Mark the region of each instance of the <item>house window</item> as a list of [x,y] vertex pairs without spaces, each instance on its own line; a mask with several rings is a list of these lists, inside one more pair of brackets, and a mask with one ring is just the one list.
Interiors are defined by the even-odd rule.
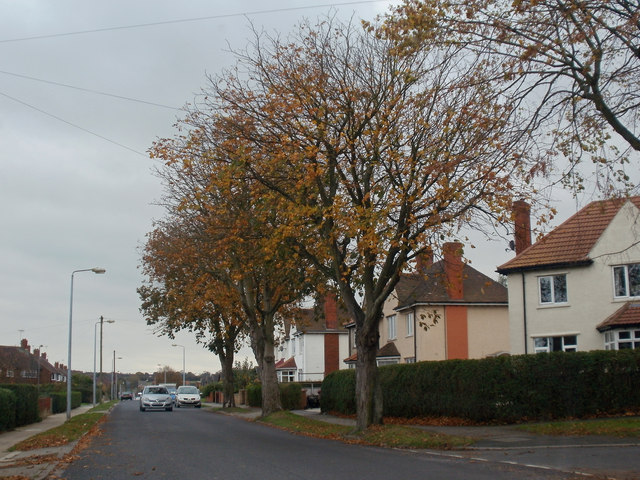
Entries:
[[278,371],[278,380],[282,383],[294,382],[295,380],[295,370],[280,370],[282,371]]
[[393,340],[397,338],[396,335],[396,315],[392,315],[388,317],[388,340]]
[[413,312],[410,312],[406,314],[406,326],[407,336],[413,336],[414,330],[413,332],[414,322],[414,316]]
[[14,374],[13,370],[9,370],[9,368],[6,372],[6,377],[11,378],[15,377],[14,376]]
[[377,360],[377,365],[379,366],[394,365],[400,363],[400,359],[395,357],[393,358],[382,358]]
[[409,357],[405,358],[405,363],[416,363],[416,361],[415,357]]
[[539,353],[556,351],[573,352],[577,351],[577,335],[569,335],[567,336],[539,337],[534,338],[534,349],[535,353]]
[[628,329],[624,330],[610,330],[605,333],[605,349],[608,350],[635,349],[640,349],[640,329]]
[[539,285],[540,304],[546,305],[553,304],[567,303],[567,291],[566,274],[561,274],[557,275],[554,275],[538,277]]
[[614,296],[617,298],[640,297],[640,264],[630,264],[613,267],[614,287]]

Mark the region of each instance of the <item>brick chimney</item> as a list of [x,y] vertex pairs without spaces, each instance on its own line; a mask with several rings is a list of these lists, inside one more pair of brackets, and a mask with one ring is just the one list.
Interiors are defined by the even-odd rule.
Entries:
[[463,244],[459,242],[446,242],[443,247],[444,265],[445,279],[448,297],[452,300],[459,300],[463,299],[463,268],[464,266],[462,260],[463,248]]
[[29,353],[30,353],[30,348],[31,348],[28,344],[28,340],[26,339],[21,339],[21,348],[25,350]]
[[427,271],[433,264],[433,251],[430,247],[426,247],[416,258],[416,271],[420,274],[425,275]]
[[34,348],[33,355],[37,358],[41,357],[40,356],[40,351],[37,347],[35,350]]
[[337,303],[335,294],[331,293],[327,293],[324,299],[324,303],[323,308],[325,320],[324,347],[324,376],[339,369],[339,336],[336,332],[338,327]]
[[46,352],[42,352],[41,354],[41,358],[46,361],[47,360],[47,356]]
[[324,313],[326,329],[338,329],[337,305],[335,294],[331,293],[327,293],[324,300]]
[[515,252],[517,256],[519,254],[531,245],[530,207],[530,206],[524,199],[513,202],[514,227],[515,233]]

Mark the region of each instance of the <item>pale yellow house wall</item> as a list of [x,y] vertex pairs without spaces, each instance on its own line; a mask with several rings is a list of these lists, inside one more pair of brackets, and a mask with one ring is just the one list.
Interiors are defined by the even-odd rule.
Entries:
[[[592,249],[589,255],[594,264],[584,267],[564,268],[525,272],[525,285],[523,290],[521,273],[513,273],[508,276],[509,293],[509,306],[511,350],[513,354],[525,353],[525,337],[527,344],[527,353],[534,353],[534,337],[551,336],[577,335],[577,348],[580,352],[604,348],[604,336],[594,328],[622,306],[628,299],[615,299],[613,285],[613,266],[623,264],[640,263],[640,247],[637,243],[640,236],[640,211],[629,201],[614,218]],[[566,274],[568,303],[551,307],[539,303],[538,276]],[[525,295],[527,322],[527,332],[525,336],[523,313],[523,291]]]
[[[446,316],[444,306],[418,306],[415,310],[415,324],[414,333],[417,337],[407,335],[407,325],[406,318],[407,310],[399,312],[394,311],[393,307],[397,304],[397,298],[393,294],[386,302],[384,310],[384,317],[379,326],[381,348],[391,339],[400,353],[400,363],[405,363],[407,358],[416,357],[416,361],[447,360],[446,344]],[[510,351],[509,338],[509,318],[506,306],[500,307],[469,306],[468,313],[469,358],[482,358],[495,353]],[[396,316],[396,338],[389,339],[388,318],[391,314]],[[420,322],[429,325],[428,329],[421,327]]]
[[510,353],[509,322],[508,308],[505,306],[482,307],[478,306],[471,306],[468,310],[468,327],[469,349],[469,358],[482,358],[499,353]]

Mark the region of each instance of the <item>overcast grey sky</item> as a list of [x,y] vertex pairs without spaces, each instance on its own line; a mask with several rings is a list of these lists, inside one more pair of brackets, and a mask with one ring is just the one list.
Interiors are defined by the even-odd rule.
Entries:
[[[398,1],[323,2],[318,0],[224,1],[114,0],[99,2],[84,0],[0,0],[0,345],[16,345],[25,337],[33,348],[42,345],[51,362],[67,363],[67,346],[71,271],[102,266],[107,274],[76,273],[74,283],[72,368],[89,371],[93,370],[94,328],[101,315],[116,322],[104,328],[104,370],[110,372],[115,349],[120,372],[156,371],[158,363],[182,370],[182,349],[170,346],[174,342],[185,346],[187,370],[196,373],[220,370],[217,358],[196,343],[192,334],[179,334],[176,340],[155,336],[141,317],[136,289],[140,285],[139,250],[154,219],[162,216],[163,210],[153,204],[162,196],[159,180],[152,175],[153,162],[145,153],[155,139],[174,135],[173,125],[183,107],[205,84],[205,73],[215,74],[234,60],[227,50],[227,41],[233,48],[244,48],[250,35],[249,22],[260,28],[286,33],[304,17],[314,19],[333,10],[342,18],[372,18]],[[501,238],[465,251],[477,269],[495,278],[495,267],[512,257]],[[575,209],[570,204],[567,214],[558,216],[563,221]]]

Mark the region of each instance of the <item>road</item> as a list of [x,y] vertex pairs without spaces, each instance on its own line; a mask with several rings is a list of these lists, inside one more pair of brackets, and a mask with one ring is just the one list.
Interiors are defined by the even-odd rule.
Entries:
[[68,480],[108,479],[112,480],[138,478],[158,479],[167,478],[286,480],[290,479],[321,480],[387,480],[391,478],[412,479],[483,480],[520,479],[567,479],[576,477],[555,471],[442,455],[437,452],[405,451],[353,445],[296,435],[257,423],[200,409],[176,409],[172,412],[156,411],[139,412],[137,401],[122,402],[113,410],[104,426],[102,435],[98,436],[60,476]]

